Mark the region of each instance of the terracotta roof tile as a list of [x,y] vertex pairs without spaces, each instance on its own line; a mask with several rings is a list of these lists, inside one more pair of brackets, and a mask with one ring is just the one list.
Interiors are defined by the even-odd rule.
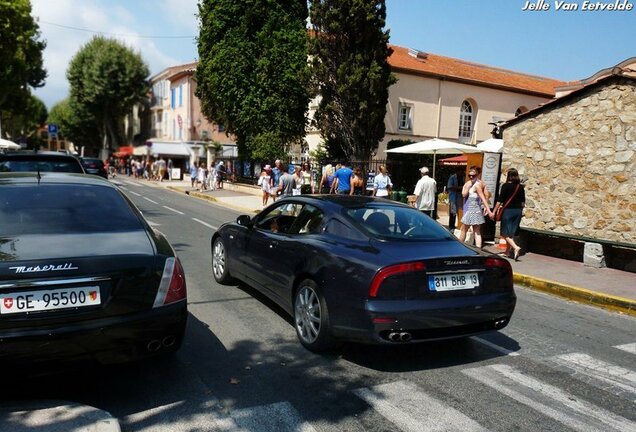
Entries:
[[393,70],[409,73],[442,77],[449,79],[511,90],[523,93],[528,93],[551,97],[555,96],[555,87],[564,86],[565,82],[549,78],[526,74],[495,67],[428,53],[419,53],[400,46],[390,45],[393,51],[388,60]]

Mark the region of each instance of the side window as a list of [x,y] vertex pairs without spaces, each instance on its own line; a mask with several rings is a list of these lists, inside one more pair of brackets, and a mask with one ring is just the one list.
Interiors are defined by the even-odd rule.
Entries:
[[348,227],[348,226],[336,219],[330,219],[325,227],[324,232],[345,239],[353,240],[358,241],[363,241],[368,240],[364,235],[357,231]]
[[259,229],[272,232],[283,233],[289,233],[297,218],[302,211],[303,205],[298,203],[283,203],[262,216],[256,223],[256,227]]
[[323,212],[319,209],[310,205],[305,205],[303,209],[292,226],[289,232],[291,234],[320,234],[324,217]]

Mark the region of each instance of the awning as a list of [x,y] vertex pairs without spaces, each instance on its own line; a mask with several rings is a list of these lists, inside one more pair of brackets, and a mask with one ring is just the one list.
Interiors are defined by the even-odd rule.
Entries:
[[114,152],[113,155],[115,157],[125,157],[133,154],[134,148],[133,146],[120,146],[117,152]]
[[190,157],[190,151],[187,145],[181,142],[147,141],[146,145],[135,148],[133,153],[136,155],[150,155],[154,157],[164,156],[185,157]]
[[467,164],[467,156],[465,155],[460,155],[458,156],[451,157],[447,158],[444,158],[439,160],[439,165],[444,166],[466,166]]

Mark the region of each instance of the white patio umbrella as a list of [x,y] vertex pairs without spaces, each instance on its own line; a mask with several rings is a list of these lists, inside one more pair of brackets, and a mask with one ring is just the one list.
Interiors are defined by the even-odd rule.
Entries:
[[0,138],[0,150],[17,150],[21,149],[21,146],[11,141],[4,139]]
[[388,153],[423,154],[433,154],[433,170],[432,177],[435,178],[436,156],[438,153],[445,154],[481,153],[483,151],[473,146],[466,145],[437,138],[433,138],[427,140],[403,146],[385,151]]
[[477,148],[484,152],[495,153],[502,153],[504,144],[502,139],[491,138],[477,144]]

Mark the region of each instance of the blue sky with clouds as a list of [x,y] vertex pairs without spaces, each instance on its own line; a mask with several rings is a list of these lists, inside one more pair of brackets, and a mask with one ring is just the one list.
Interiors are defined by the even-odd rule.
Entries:
[[[556,11],[554,0],[544,0],[551,8],[547,11],[522,11],[527,0],[387,0],[387,26],[390,30],[391,43],[437,54],[564,80],[587,78],[599,70],[636,55],[636,0],[618,0],[633,5],[632,11],[581,11],[584,0],[565,2],[579,6],[579,11]],[[169,66],[193,61],[198,57],[194,38],[149,38],[145,36],[194,36],[198,33],[197,0],[32,0],[34,16],[39,17],[42,34],[48,45],[45,54],[45,65],[49,74],[46,86],[35,92],[49,107],[66,96],[68,91],[65,72],[71,57],[94,36],[92,32],[64,28],[59,25],[115,34],[127,44],[140,52],[154,74]],[[616,0],[604,0],[602,4],[614,4]]]

